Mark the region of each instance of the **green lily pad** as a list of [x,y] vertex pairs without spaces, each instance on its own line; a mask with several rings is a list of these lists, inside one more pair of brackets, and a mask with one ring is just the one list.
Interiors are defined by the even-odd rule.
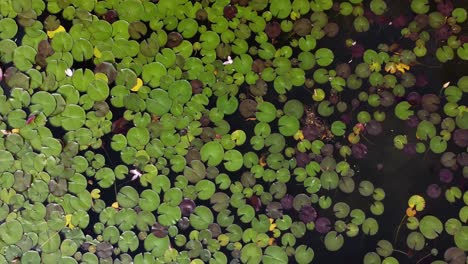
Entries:
[[139,202],[139,206],[143,211],[147,211],[151,212],[156,210],[158,207],[160,203],[160,198],[157,192],[156,192],[152,190],[145,190],[141,193],[140,198],[138,201]]
[[447,149],[447,141],[445,141],[442,137],[438,136],[436,136],[432,138],[430,142],[430,148],[434,153],[439,154],[443,152]]
[[24,45],[19,47],[14,50],[13,57],[13,61],[16,67],[21,71],[26,71],[31,68],[32,68],[34,63],[35,63],[35,57],[37,53],[36,50],[29,46]]
[[443,229],[443,225],[441,221],[437,218],[434,216],[430,215],[426,215],[420,220],[419,227],[421,232],[424,236],[425,237],[429,239],[434,239],[436,238],[442,233]]
[[83,108],[79,106],[74,104],[71,104],[66,106],[64,110],[60,115],[61,125],[64,129],[69,131],[72,130],[76,130],[83,126],[85,122],[86,116],[85,112]]
[[191,226],[197,230],[201,230],[206,229],[208,228],[209,224],[213,223],[214,217],[211,211],[208,207],[204,206],[197,206],[193,212],[190,216],[190,222]]
[[143,81],[150,86],[154,88],[155,88],[159,87],[160,83],[161,76],[163,76],[167,74],[167,72],[166,68],[162,63],[158,62],[151,62],[153,63],[146,64],[143,66],[142,77]]
[[241,153],[237,150],[231,150],[233,149],[226,151],[224,154],[224,160],[226,161],[224,164],[225,168],[229,171],[236,171],[240,169],[242,167],[243,163],[243,157]]
[[21,223],[19,221],[15,220],[10,220],[0,225],[0,239],[9,245],[12,245],[20,241],[23,235],[23,227]]
[[91,59],[93,55],[93,47],[91,43],[87,40],[83,38],[74,41],[73,46],[71,52],[73,56],[73,58],[77,61],[83,61]]
[[297,262],[297,263],[302,264],[311,263],[314,258],[314,254],[315,254],[313,249],[305,245],[301,245],[297,247],[295,251],[294,257]]
[[276,17],[280,19],[283,19],[289,16],[292,8],[291,1],[281,0],[280,1],[276,1],[271,4],[270,5],[270,12]]
[[299,129],[300,124],[298,119],[292,116],[284,115],[286,116],[282,116],[278,121],[279,130],[282,135],[287,136],[293,136]]
[[181,217],[181,211],[179,207],[177,206],[172,206],[166,203],[162,203],[158,208],[158,214],[159,214],[158,218],[158,222],[163,225],[166,226],[170,226],[175,224]]
[[315,53],[315,59],[318,65],[324,67],[329,65],[333,62],[334,58],[334,54],[333,53],[330,49],[326,48],[319,48]]
[[4,150],[0,150],[0,171],[2,172],[9,171],[12,167],[15,161],[13,155],[9,152]]
[[403,120],[407,120],[410,116],[414,115],[414,111],[410,110],[411,105],[406,101],[404,101],[399,103],[398,103],[395,108],[395,114],[399,119]]
[[385,240],[381,240],[377,243],[377,247],[378,246],[376,250],[379,255],[383,257],[387,257],[391,255],[393,251],[393,246],[389,241]]
[[[153,234],[149,234],[144,241],[144,247],[146,251],[151,252],[151,253],[154,257],[158,257],[163,256],[165,251],[170,248],[169,247],[170,243],[168,235],[162,238],[157,237]],[[145,263],[143,260],[141,263]],[[152,262],[147,262],[150,263]]]
[[181,104],[185,103],[189,101],[192,95],[192,90],[191,86],[189,82],[185,80],[177,80],[170,85],[168,91],[169,98],[174,102],[177,102]]
[[137,149],[142,149],[144,148],[146,144],[148,144],[150,139],[150,135],[148,129],[141,127],[132,127],[127,133],[127,141],[128,145]]
[[216,190],[216,186],[215,185],[212,181],[206,180],[202,180],[198,182],[197,182],[195,186],[196,190],[198,194],[197,197],[201,200],[207,200],[211,198],[214,194]]
[[425,239],[423,235],[421,233],[417,232],[412,232],[407,236],[407,240],[406,241],[409,248],[413,249],[418,251],[423,249],[425,245]]
[[262,249],[254,243],[247,243],[241,250],[241,254],[240,258],[243,263],[256,264],[260,263],[262,259]]
[[337,233],[336,231],[331,231],[327,233],[325,237],[324,242],[326,249],[330,251],[337,251],[342,247],[344,243],[344,239],[342,235]]
[[127,252],[129,251],[133,252],[137,249],[139,245],[139,241],[137,236],[134,232],[130,231],[124,231],[120,237],[119,236],[118,245],[119,249],[123,252]]
[[459,248],[465,251],[468,250],[468,228],[467,226],[463,226],[460,230],[455,233],[454,237],[455,245]]
[[213,141],[206,143],[200,150],[200,152],[202,161],[207,162],[208,166],[215,166],[221,163],[224,157],[224,150],[222,146],[219,142],[215,141]]
[[0,20],[0,39],[13,39],[15,35],[16,35],[18,30],[18,26],[15,21],[11,18],[2,18],[4,19]]
[[262,102],[257,105],[257,108],[256,117],[258,121],[268,123],[272,121],[276,118],[276,109],[274,105],[268,102]]
[[277,246],[268,246],[265,250],[262,260],[263,263],[279,263],[277,264],[284,263],[288,263],[288,257],[286,253],[281,247]]

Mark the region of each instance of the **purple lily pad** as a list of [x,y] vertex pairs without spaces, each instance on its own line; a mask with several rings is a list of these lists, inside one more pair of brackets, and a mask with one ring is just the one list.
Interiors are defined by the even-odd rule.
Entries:
[[164,226],[159,223],[156,223],[152,226],[151,231],[155,236],[159,238],[163,238],[167,236],[168,234],[168,228]]
[[313,206],[308,205],[304,205],[301,209],[299,213],[299,217],[301,221],[307,224],[307,223],[314,222],[316,219],[317,217],[317,213]]
[[352,150],[352,154],[354,158],[358,159],[362,159],[366,157],[368,151],[366,146],[365,145],[361,143],[356,143],[358,144],[354,144],[351,149]]
[[255,210],[255,211],[259,212],[258,211],[261,209],[262,205],[261,201],[259,197],[255,195],[252,195],[249,200],[250,202],[250,203]]
[[379,135],[383,132],[383,128],[382,123],[375,120],[372,120],[368,122],[365,128],[365,131],[371,135],[375,136]]
[[457,156],[457,162],[460,166],[465,167],[463,166],[468,166],[468,153],[466,152],[462,152],[464,153],[459,153]]
[[360,58],[362,57],[365,50],[363,46],[360,44],[355,44],[355,45],[351,47],[351,54],[353,58]]
[[417,116],[413,115],[414,116],[410,116],[407,120],[405,120],[406,125],[411,128],[413,128],[417,127],[420,121]]
[[418,93],[413,91],[408,94],[406,98],[409,103],[414,106],[415,105],[419,105],[421,102],[421,95]]
[[440,181],[444,183],[448,183],[452,182],[453,178],[453,174],[451,170],[444,168],[439,171],[439,177]]
[[452,34],[452,32],[449,26],[447,25],[443,25],[443,26],[437,29],[436,28],[435,35],[435,39],[439,41],[447,40]]
[[416,150],[416,144],[414,143],[409,143],[404,146],[403,151],[404,153],[411,156],[416,154],[417,153]]
[[320,217],[316,219],[315,224],[315,228],[319,233],[324,234],[328,233],[331,229],[331,221],[326,217]]
[[270,39],[275,39],[280,35],[282,31],[281,32],[281,27],[279,23],[275,21],[271,22],[269,22],[265,27],[265,32]]
[[441,194],[442,191],[439,185],[435,184],[432,184],[427,187],[426,194],[430,197],[434,199],[438,198]]
[[290,195],[291,194],[286,194],[280,201],[283,208],[283,209],[288,210],[292,208],[293,206],[294,196]]
[[306,153],[301,152],[297,151],[296,152],[296,158],[297,166],[300,167],[305,167],[311,160],[310,156]]
[[424,87],[429,84],[427,76],[422,74],[418,74],[417,76],[416,74],[416,81],[415,85],[418,87]]
[[404,15],[400,15],[396,17],[392,20],[392,26],[397,28],[401,28],[406,26],[408,24],[408,20],[406,16]]
[[458,146],[464,148],[468,146],[468,129],[457,129],[452,133],[454,143]]
[[226,5],[224,8],[223,13],[224,17],[230,20],[234,19],[236,16],[238,11],[237,10],[236,6],[232,5]]
[[195,202],[193,200],[186,198],[184,198],[179,205],[179,207],[181,210],[183,216],[189,216],[194,210],[196,206]]
[[437,5],[437,10],[444,16],[450,16],[454,8],[452,1],[448,0],[443,0],[445,1],[440,1]]

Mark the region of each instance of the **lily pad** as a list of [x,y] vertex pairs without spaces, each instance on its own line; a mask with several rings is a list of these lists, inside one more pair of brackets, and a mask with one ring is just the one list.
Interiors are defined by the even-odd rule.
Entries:
[[22,238],[23,234],[23,227],[19,221],[15,220],[10,220],[0,225],[0,237],[2,241],[9,245],[12,245],[18,242]]
[[208,229],[209,224],[213,223],[214,218],[212,213],[210,209],[208,207],[204,206],[197,206],[193,212],[190,216],[190,223],[192,227],[198,230]]
[[441,221],[437,218],[436,217],[431,215],[428,215],[423,217],[420,221],[419,226],[421,232],[424,236],[425,237],[429,239],[434,239],[436,238],[442,233],[443,229],[443,225]]
[[208,166],[215,166],[221,163],[224,157],[224,150],[221,144],[220,143],[215,141],[212,141],[207,143],[200,149],[201,159],[205,162],[207,162]]
[[337,233],[336,231],[331,231],[327,233],[325,237],[324,242],[326,249],[330,251],[337,251],[342,247],[344,243],[344,239],[342,235]]
[[288,257],[286,253],[281,247],[277,246],[270,246],[266,248],[262,259],[263,263],[279,263],[277,264],[284,263],[288,263]]

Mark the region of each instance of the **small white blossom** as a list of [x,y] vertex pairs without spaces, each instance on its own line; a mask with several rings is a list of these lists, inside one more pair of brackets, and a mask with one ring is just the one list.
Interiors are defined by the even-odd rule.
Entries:
[[231,57],[232,56],[228,56],[227,61],[223,62],[223,65],[228,65],[233,63],[233,61]]
[[74,70],[72,70],[69,68],[65,70],[65,74],[69,77],[73,77],[72,76],[74,72]]
[[134,176],[132,176],[131,181],[133,181],[142,176],[142,173],[136,169],[132,169],[131,171],[130,169],[130,173]]

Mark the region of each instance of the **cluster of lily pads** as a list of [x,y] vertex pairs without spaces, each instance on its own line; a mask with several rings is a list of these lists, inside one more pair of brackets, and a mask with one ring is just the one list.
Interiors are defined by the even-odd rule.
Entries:
[[[384,211],[385,191],[355,169],[354,163],[368,156],[367,141],[383,133],[386,119],[395,116],[411,133],[398,132],[393,141],[396,148],[409,155],[432,153],[440,157],[440,180],[408,198],[408,208],[401,208],[402,220],[395,237],[379,240],[374,251],[364,255],[362,262],[393,264],[411,256],[397,248],[402,247],[424,254],[418,261],[431,257],[434,263],[464,263],[468,246],[468,197],[465,180],[468,176],[468,111],[464,102],[468,88],[468,76],[433,84],[419,71],[426,69],[425,60],[435,53],[439,66],[452,61],[468,61],[467,11],[448,0],[409,0],[410,11],[392,13],[393,1],[269,0],[161,0],[157,1],[141,0],[16,0],[0,2],[0,253],[0,263],[221,263],[312,263],[315,252],[324,248],[332,253],[341,249],[348,239],[359,235],[376,236],[379,232],[379,220]],[[375,48],[350,38],[371,32],[375,26],[395,30],[402,43],[379,43]],[[424,207],[442,195],[459,215],[434,215]],[[427,243],[446,233],[449,237],[450,248],[428,248]],[[307,240],[319,236],[323,241],[321,248],[312,248]],[[440,93],[426,93],[424,89],[430,86],[440,87]],[[324,45],[330,40],[340,42],[340,48]],[[366,203],[350,203],[354,199],[362,199]]]

